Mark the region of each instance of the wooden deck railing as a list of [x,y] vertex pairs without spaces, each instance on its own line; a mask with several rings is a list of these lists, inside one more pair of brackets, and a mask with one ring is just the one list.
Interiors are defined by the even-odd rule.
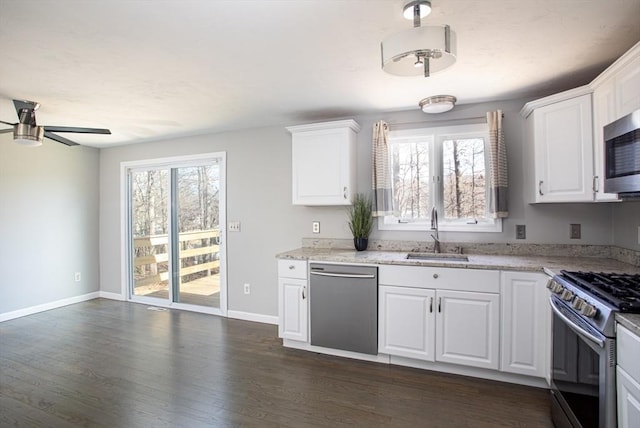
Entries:
[[[219,260],[215,260],[202,263],[198,263],[196,257],[207,254],[217,254],[219,251],[219,244],[193,248],[189,248],[189,241],[217,238],[219,235],[219,229],[206,230],[180,233],[179,238],[180,248],[179,252],[180,266],[179,273],[181,278],[187,275],[219,268],[220,264]],[[144,277],[135,281],[135,287],[157,283],[168,280],[168,272],[158,272],[157,264],[168,262],[168,234],[162,234],[133,238],[134,253],[138,253],[138,249],[147,247],[158,246],[163,246],[162,252],[151,255],[138,256],[134,256],[134,269],[145,272]],[[182,262],[190,258],[194,258],[193,264],[184,267]],[[145,274],[148,270],[149,274]]]

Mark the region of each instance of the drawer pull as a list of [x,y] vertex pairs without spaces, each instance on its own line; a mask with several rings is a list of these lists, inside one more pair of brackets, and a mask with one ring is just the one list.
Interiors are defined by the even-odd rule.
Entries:
[[291,270],[295,269],[295,265],[290,265],[289,268]]
[[433,277],[434,279],[438,279],[439,278],[439,274],[435,273],[434,272]]

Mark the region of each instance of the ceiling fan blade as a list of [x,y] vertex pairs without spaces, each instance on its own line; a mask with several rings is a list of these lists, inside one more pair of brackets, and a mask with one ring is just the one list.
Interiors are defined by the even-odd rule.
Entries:
[[52,132],[46,130],[46,128],[45,127],[44,137],[48,138],[68,146],[73,146],[80,145],[68,139],[52,133]]
[[3,121],[0,120],[0,123],[13,126],[19,124],[17,123],[11,123]]
[[111,134],[110,129],[92,128],[73,127],[55,126],[44,126],[45,132],[49,131],[50,132],[64,132],[81,133],[104,134]]
[[8,133],[13,132],[13,129],[2,129],[1,131],[0,129],[0,134]]

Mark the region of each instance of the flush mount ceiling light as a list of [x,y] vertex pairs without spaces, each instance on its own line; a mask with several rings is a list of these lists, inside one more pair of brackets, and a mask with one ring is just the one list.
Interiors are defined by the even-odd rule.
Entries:
[[412,12],[414,28],[408,29],[392,35],[384,39],[381,44],[382,68],[388,73],[401,76],[416,76],[421,75],[427,77],[454,64],[456,60],[456,36],[449,26],[421,26],[421,17],[426,16],[431,9],[431,1],[408,1],[403,8],[403,13],[406,18],[408,12]]
[[419,107],[421,108],[424,113],[434,114],[435,113],[441,113],[449,111],[454,107],[457,100],[455,96],[447,95],[437,95],[422,99],[419,103]]

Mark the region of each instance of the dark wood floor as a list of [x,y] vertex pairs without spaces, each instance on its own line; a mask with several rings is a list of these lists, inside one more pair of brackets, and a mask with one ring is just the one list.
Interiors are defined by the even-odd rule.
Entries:
[[143,305],[99,299],[0,323],[0,426],[99,426],[112,427],[279,426],[302,427],[306,426],[491,427],[552,427],[546,390],[374,363],[362,362],[283,348],[273,326],[180,311],[150,311]]

